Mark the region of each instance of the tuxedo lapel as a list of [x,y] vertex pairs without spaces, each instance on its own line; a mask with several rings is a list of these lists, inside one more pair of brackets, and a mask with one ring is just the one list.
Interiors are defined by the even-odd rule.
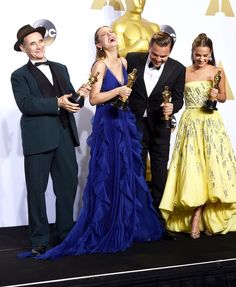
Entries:
[[145,67],[148,55],[147,53],[144,57],[140,58],[138,68],[137,66],[138,74],[137,82],[140,83],[139,89],[140,89],[141,92],[142,90],[142,96],[145,98],[149,97],[147,95],[146,84],[145,86],[144,75]]
[[168,78],[169,79],[171,75],[171,74],[173,71],[173,65],[170,64],[170,61],[169,58],[165,64],[163,71],[159,80],[159,82],[163,83],[162,84],[166,82]]
[[[45,97],[47,97],[47,95],[52,87],[52,85],[45,75],[36,67],[29,61],[27,64],[27,66],[30,71],[36,80],[38,84],[40,90]],[[57,84],[60,91],[61,96],[62,95],[66,93],[66,83],[65,79],[62,74],[54,63],[50,61],[47,62],[49,62],[49,66],[51,70],[52,76],[53,74],[53,81],[55,86],[55,79],[57,82]],[[49,87],[50,85],[50,89]]]
[[35,79],[38,85],[39,90],[40,90],[42,95],[45,97],[52,97],[52,91],[51,93],[52,85],[45,75],[35,66],[30,61],[27,63],[27,67]]
[[[43,97],[59,97],[64,94],[65,88],[65,84],[66,86],[65,80],[57,70],[55,65],[51,62],[49,62],[49,66],[52,74],[53,82],[53,86],[44,74],[36,67],[29,61],[28,63],[28,67],[31,73],[32,73],[38,84],[39,90],[40,90]],[[64,127],[67,127],[68,124],[67,111],[61,108],[59,116],[61,120]]]
[[62,96],[64,94],[67,93],[66,90],[66,85],[67,87],[65,79],[61,73],[59,71],[54,63],[49,61],[49,66],[51,70],[52,74],[54,74],[55,77],[54,77],[57,81],[58,87],[61,93]]
[[159,79],[150,96],[151,96],[153,92],[154,94],[156,90],[160,90],[160,87],[163,87],[168,79],[169,79],[173,70],[173,66],[169,64],[171,63],[170,62],[168,58],[167,62],[166,62],[161,75]]

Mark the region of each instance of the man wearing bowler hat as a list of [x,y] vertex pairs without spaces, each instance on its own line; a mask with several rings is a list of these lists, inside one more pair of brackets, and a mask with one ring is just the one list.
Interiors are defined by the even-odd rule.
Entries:
[[[28,213],[30,232],[30,238],[32,246],[32,255],[37,255],[45,252],[50,240],[50,233],[46,210],[45,198],[45,194],[50,174],[52,179],[53,187],[56,198],[56,220],[52,236],[53,242],[58,243],[64,239],[72,227],[73,223],[73,206],[77,188],[78,180],[78,169],[76,160],[75,147],[79,145],[77,129],[73,113],[78,112],[80,108],[78,104],[71,103],[68,99],[75,91],[71,83],[67,69],[65,65],[47,60],[45,56],[45,52],[44,37],[47,30],[43,27],[35,28],[29,25],[24,25],[17,33],[17,40],[14,46],[15,51],[26,53],[29,59],[27,63],[12,73],[11,78],[11,82],[14,95],[17,105],[22,114],[20,125],[21,129],[24,158],[25,175],[27,191]],[[89,93],[89,87],[83,85],[78,91],[86,97]]]

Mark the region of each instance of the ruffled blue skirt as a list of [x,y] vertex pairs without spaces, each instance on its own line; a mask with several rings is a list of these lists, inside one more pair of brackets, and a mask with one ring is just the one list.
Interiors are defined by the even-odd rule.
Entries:
[[152,199],[144,178],[144,172],[141,157],[141,151],[140,136],[136,127],[134,115],[129,111],[125,111],[114,108],[109,104],[105,104],[97,107],[95,115],[93,119],[93,128],[91,136],[88,139],[88,143],[91,148],[91,157],[89,165],[89,172],[86,186],[83,195],[83,204],[78,219],[73,228],[64,241],[59,245],[51,249],[44,254],[35,258],[44,259],[49,258],[53,259],[66,255],[76,255],[88,253],[112,253],[124,250],[129,247],[135,242],[158,240],[162,237],[163,232],[163,228],[159,221],[158,216],[152,205]]

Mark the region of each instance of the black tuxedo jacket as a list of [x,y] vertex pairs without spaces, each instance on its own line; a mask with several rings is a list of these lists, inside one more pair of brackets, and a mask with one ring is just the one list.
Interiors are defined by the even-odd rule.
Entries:
[[[22,113],[21,122],[22,142],[24,155],[30,155],[48,151],[54,149],[58,146],[60,138],[60,133],[59,124],[60,126],[59,112],[57,102],[57,98],[42,94],[42,88],[40,88],[38,82],[32,72],[31,62],[29,62],[12,73],[11,78],[12,87],[15,99],[18,107]],[[66,66],[55,62],[50,62],[50,66],[53,70],[56,76],[61,93],[61,95],[74,92]],[[75,120],[72,113],[66,112],[75,146],[79,145],[79,142]]]
[[173,113],[177,112],[182,108],[183,104],[183,95],[185,79],[185,74],[186,68],[180,63],[172,58],[168,58],[158,82],[157,83],[149,97],[147,95],[144,79],[144,71],[146,62],[148,57],[148,53],[133,52],[135,53],[128,53],[126,57],[128,64],[128,74],[135,68],[137,69],[137,78],[132,88],[132,92],[129,98],[129,104],[132,111],[135,115],[137,119],[142,119],[145,109],[147,110],[147,114],[148,120],[150,126],[153,131],[161,124],[161,119],[163,116],[161,104],[163,102],[162,93],[164,91],[165,85],[169,87],[172,93]]

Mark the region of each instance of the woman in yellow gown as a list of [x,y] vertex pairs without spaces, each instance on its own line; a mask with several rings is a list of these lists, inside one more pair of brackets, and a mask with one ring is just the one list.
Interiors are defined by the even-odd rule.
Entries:
[[[184,95],[186,108],[181,117],[179,125],[165,189],[163,197],[159,207],[166,222],[167,229],[178,232],[189,232],[191,237],[195,239],[199,238],[201,230],[209,235],[217,233],[225,234],[229,231],[236,231],[236,158],[230,140],[228,136],[221,117],[217,109],[214,110],[214,105],[218,102],[224,103],[226,99],[225,78],[223,69],[215,66],[212,40],[204,34],[200,34],[193,42],[192,47],[192,60],[193,64],[186,69],[186,81]],[[207,101],[207,99],[213,108],[213,110],[208,111],[204,108]],[[216,76],[219,71],[220,77],[218,81]]]

